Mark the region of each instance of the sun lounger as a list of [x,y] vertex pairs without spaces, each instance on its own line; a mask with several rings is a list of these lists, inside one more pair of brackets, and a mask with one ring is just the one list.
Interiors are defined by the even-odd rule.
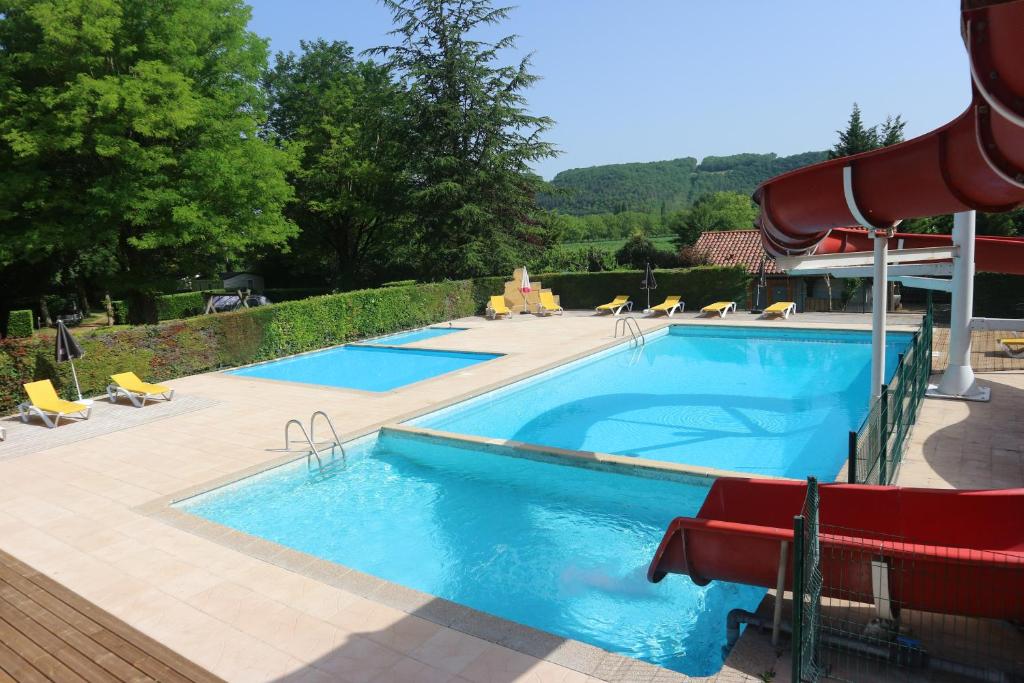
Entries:
[[493,320],[500,316],[511,318],[512,314],[511,310],[508,308],[505,302],[504,296],[499,295],[495,296],[491,296],[486,311],[487,318]]
[[718,301],[701,308],[701,314],[717,314],[720,318],[724,318],[727,313],[736,311],[737,304],[733,301]]
[[682,302],[680,296],[668,296],[662,304],[655,306],[650,309],[650,313],[653,315],[657,315],[659,313],[665,313],[668,317],[672,317],[677,312],[682,312],[685,307],[685,302]]
[[539,294],[539,301],[536,312],[539,315],[545,316],[555,313],[561,315],[563,312],[563,308],[555,302],[553,295],[550,291],[541,291]]
[[764,309],[761,317],[781,317],[786,320],[791,314],[796,312],[796,306],[795,302],[784,301],[780,301]]
[[108,397],[111,403],[116,403],[118,396],[125,396],[137,407],[143,407],[147,400],[154,400],[161,399],[169,402],[173,397],[174,390],[162,385],[148,383],[143,381],[133,372],[118,373],[111,376],[113,383],[107,386]]
[[997,340],[1000,346],[1009,357],[1013,358],[1024,358],[1024,338],[1005,338]]
[[632,302],[629,301],[628,295],[617,295],[613,301],[596,307],[595,311],[599,313],[610,312],[614,315],[619,315],[623,308],[625,308],[629,311],[632,311]]
[[17,406],[22,421],[27,423],[31,415],[38,415],[45,425],[50,428],[56,427],[61,417],[67,415],[81,415],[83,419],[88,419],[92,407],[83,403],[67,401],[59,398],[50,380],[41,380],[23,385],[30,400]]

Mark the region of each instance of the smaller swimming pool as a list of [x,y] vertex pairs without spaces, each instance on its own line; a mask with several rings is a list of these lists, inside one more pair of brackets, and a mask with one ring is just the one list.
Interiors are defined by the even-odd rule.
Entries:
[[367,340],[364,344],[398,346],[443,336],[457,332],[463,331],[468,328],[452,327],[428,327],[419,329],[407,331]]
[[228,371],[233,375],[303,383],[378,392],[388,391],[420,381],[463,369],[500,357],[500,354],[395,348],[349,345]]

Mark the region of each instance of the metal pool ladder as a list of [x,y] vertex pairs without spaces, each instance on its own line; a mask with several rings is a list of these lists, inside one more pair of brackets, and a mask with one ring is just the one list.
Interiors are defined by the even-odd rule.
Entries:
[[631,317],[624,317],[616,319],[614,338],[618,338],[620,331],[620,322],[623,337],[627,331],[632,335],[632,341],[634,345],[645,345],[645,338],[635,319]]
[[[323,461],[322,454],[323,450],[330,446],[330,454],[333,461],[337,450],[341,450],[342,460],[346,458],[345,450],[328,415],[322,411],[315,411],[310,417],[308,433],[299,419],[289,419],[285,427],[285,439],[284,450],[288,452],[305,452],[307,460],[307,467],[310,463],[310,456],[314,456],[318,464],[318,468],[323,469]],[[318,443],[315,439],[315,426],[318,415],[323,418],[330,430],[333,440],[323,441]],[[307,448],[292,448],[293,442],[290,438],[290,429],[293,425],[297,426],[302,434],[303,439],[294,441],[300,444],[305,443]]]

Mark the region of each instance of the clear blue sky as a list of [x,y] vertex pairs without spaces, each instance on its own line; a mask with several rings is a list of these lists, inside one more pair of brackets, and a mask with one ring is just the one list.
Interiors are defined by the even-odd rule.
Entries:
[[[899,112],[908,122],[908,137],[926,132],[960,114],[970,98],[968,66],[959,32],[958,0],[603,0],[520,0],[501,32],[519,34],[519,52],[534,52],[534,72],[544,78],[527,94],[532,112],[552,117],[557,123],[548,136],[563,153],[537,167],[547,179],[562,169],[600,164],[754,152],[789,154],[832,146],[836,129],[845,124],[852,102],[858,101],[869,124]],[[346,40],[359,50],[389,42],[390,16],[375,0],[248,0],[253,7],[252,31],[270,39],[272,51],[297,50],[300,39]]]

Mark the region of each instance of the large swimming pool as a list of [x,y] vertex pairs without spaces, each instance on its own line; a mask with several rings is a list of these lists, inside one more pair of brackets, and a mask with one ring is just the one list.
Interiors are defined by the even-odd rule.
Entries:
[[[303,460],[179,504],[189,512],[282,544],[495,615],[693,675],[711,675],[721,666],[726,612],[734,608],[755,609],[764,591],[718,581],[699,588],[684,576],[652,586],[644,573],[666,526],[675,516],[695,514],[707,493],[704,483],[668,477],[661,479],[499,454],[465,442],[385,431],[350,447],[347,464],[329,477],[310,475]],[[859,428],[869,399],[870,339],[869,333],[686,325],[649,336],[645,347],[618,346],[530,379],[414,420],[414,424],[441,430],[571,449],[632,455],[750,473],[834,479],[846,454],[848,431]],[[346,347],[340,354],[370,353],[358,362],[384,366],[416,351]],[[887,376],[891,374],[912,335],[890,333]],[[320,385],[331,368],[325,358],[305,370]],[[284,380],[302,376],[292,365],[281,366]]]
[[466,368],[499,357],[499,354],[474,353],[420,349],[403,349],[355,345],[339,347],[229,371],[234,375],[279,380],[379,392],[392,390],[409,384]]
[[726,613],[733,608],[756,609],[764,590],[719,582],[698,588],[686,576],[654,585],[644,575],[665,527],[675,516],[695,514],[707,493],[706,486],[605,472],[455,447],[446,442],[387,433],[349,448],[347,466],[329,479],[311,474],[302,461],[181,503],[187,512],[481,611],[693,675],[711,675],[721,667]]
[[[847,432],[859,429],[868,405],[871,361],[870,333],[856,332],[676,325],[636,350],[625,345],[412,421],[414,425],[451,432],[506,439],[570,449],[628,455],[749,473],[803,478],[813,474],[825,482],[835,478],[848,451]],[[888,334],[887,377],[894,372],[899,357],[913,337],[908,333]]]

